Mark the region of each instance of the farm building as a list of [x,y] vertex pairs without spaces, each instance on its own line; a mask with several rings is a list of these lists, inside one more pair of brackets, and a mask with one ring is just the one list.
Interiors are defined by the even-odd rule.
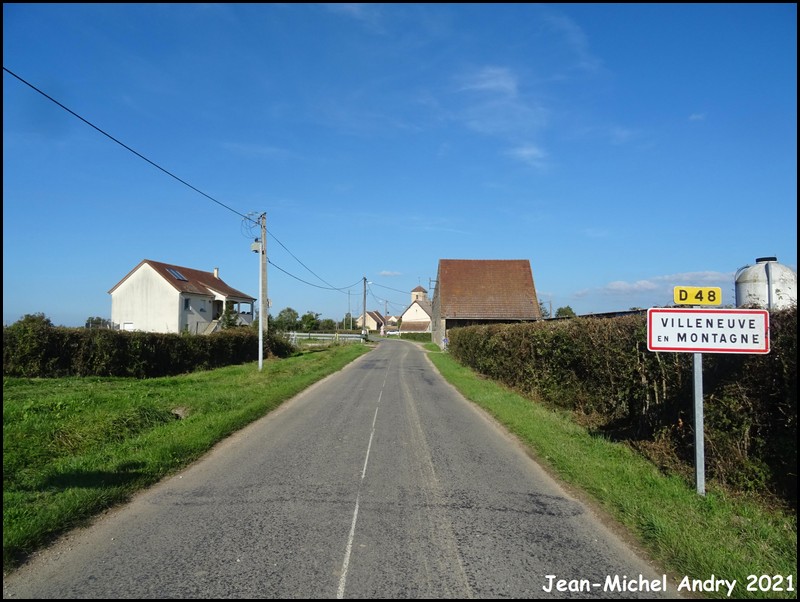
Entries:
[[507,323],[537,320],[542,318],[529,260],[485,260],[441,259],[439,263],[432,307],[432,323],[433,341],[443,348],[448,330],[457,327],[478,324]]

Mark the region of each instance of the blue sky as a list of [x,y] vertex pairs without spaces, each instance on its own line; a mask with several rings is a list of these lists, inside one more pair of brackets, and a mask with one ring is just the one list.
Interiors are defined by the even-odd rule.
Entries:
[[[370,281],[367,308],[400,314],[410,302],[410,290],[421,284],[432,293],[439,259],[529,259],[540,300],[584,314],[672,304],[673,286],[721,286],[724,304],[733,304],[735,270],[767,255],[797,270],[797,8],[795,4],[7,4],[3,7],[3,320],[8,325],[28,313],[45,313],[56,325],[79,326],[90,316],[111,317],[110,289],[144,258],[209,271],[217,267],[224,282],[255,297],[258,293],[258,256],[250,251],[255,229],[243,216],[267,214],[268,284],[273,316],[286,307],[337,319],[361,312],[362,277]],[[8,73],[10,71],[189,186],[169,176]]]

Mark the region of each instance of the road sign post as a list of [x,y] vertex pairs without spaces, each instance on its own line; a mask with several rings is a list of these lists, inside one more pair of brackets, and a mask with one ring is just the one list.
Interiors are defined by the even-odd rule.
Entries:
[[[765,310],[680,308],[650,308],[647,313],[647,342],[649,351],[676,352],[693,352],[695,452],[695,468],[697,493],[705,496],[703,402],[702,353],[769,353],[769,313]],[[675,298],[684,297],[688,300],[694,295],[693,303],[703,299],[708,303],[712,302],[709,298],[721,300],[721,296],[712,289],[693,289],[689,287],[675,287]]]
[[693,353],[693,360],[694,393],[693,397],[695,441],[695,464],[696,490],[698,494],[705,495],[704,447],[704,424],[703,401],[702,353]]

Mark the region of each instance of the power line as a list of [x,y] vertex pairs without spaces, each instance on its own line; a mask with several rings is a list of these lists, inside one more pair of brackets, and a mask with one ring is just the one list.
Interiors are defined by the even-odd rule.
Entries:
[[[300,260],[279,240],[268,229],[267,233],[282,247],[299,263],[315,276],[321,281],[328,285],[332,290],[339,290],[340,292],[344,292],[344,289],[335,287],[326,281],[314,272]],[[349,286],[344,288],[350,288]]]
[[[3,66],[3,70],[86,124],[156,168],[198,193],[244,219],[254,225],[259,225],[258,221],[249,215],[245,215],[200,190],[130,147],[80,115],[70,109],[46,93],[7,68]],[[349,287],[338,288],[330,284],[312,270],[298,258],[271,232],[267,229],[267,233],[299,263],[321,281],[328,285],[329,289],[344,292]],[[303,280],[284,270],[268,260],[276,268],[303,283],[320,288],[325,288]]]
[[406,294],[410,291],[404,291],[385,286],[372,282],[376,286],[404,294]]
[[348,287],[336,288],[338,287],[323,287],[313,283],[304,280],[294,275],[280,267],[275,264],[275,263],[268,259],[268,263],[280,271],[289,276],[307,285],[326,290],[331,290],[342,291],[348,288],[352,288],[360,283],[359,281]]
[[94,129],[137,156],[166,174],[198,193],[202,195],[226,209],[246,219],[251,219],[193,186],[187,182],[120,141],[100,128],[67,107],[5,67],[3,67],[3,70],[34,90]]
[[[399,303],[386,299],[382,299],[376,296],[368,284],[367,289],[374,300],[380,303],[385,303],[402,308],[405,308],[405,306]],[[373,282],[369,284],[374,284]]]

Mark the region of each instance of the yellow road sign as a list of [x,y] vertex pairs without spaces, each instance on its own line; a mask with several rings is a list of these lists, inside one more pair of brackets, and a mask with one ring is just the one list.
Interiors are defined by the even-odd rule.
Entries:
[[676,286],[674,289],[674,303],[678,305],[722,305],[722,292],[720,287],[694,287]]

